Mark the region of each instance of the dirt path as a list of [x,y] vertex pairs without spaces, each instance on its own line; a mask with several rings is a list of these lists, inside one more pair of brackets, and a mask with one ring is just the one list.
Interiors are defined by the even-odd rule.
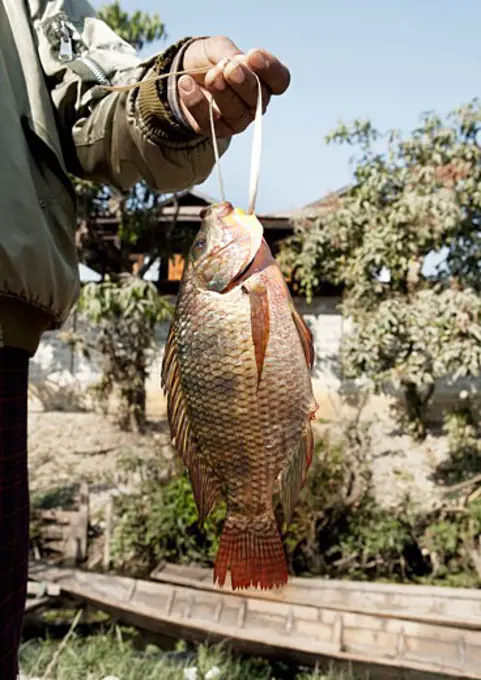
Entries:
[[[170,446],[167,422],[163,418],[152,422],[149,433],[142,436],[121,432],[101,414],[78,412],[31,412],[29,416],[29,451],[30,485],[33,496],[85,481],[89,484],[91,492],[92,510],[100,509],[108,497],[110,488],[130,486],[131,482],[119,468],[119,459],[126,456],[147,458],[161,455],[170,460],[174,454]],[[415,445],[407,435],[392,435],[392,424],[382,421],[373,426],[372,434],[373,474],[379,502],[385,505],[394,505],[408,490],[414,501],[427,508],[439,497],[439,486],[433,479],[433,473],[447,455],[445,438],[429,436],[421,445]]]
[[172,457],[173,451],[169,443],[168,425],[164,419],[150,423],[149,432],[142,436],[119,431],[104,415],[88,412],[29,412],[29,466],[30,484],[32,499],[53,492],[68,495],[69,487],[84,481],[90,486],[91,513],[95,514],[103,508],[112,489],[129,487],[132,483],[132,477],[123,473],[118,463],[122,457],[129,456],[145,458],[163,456],[168,460]]

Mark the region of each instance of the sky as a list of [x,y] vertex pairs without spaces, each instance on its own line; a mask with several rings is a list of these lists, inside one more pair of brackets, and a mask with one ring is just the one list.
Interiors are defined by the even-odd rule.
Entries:
[[[347,122],[357,117],[370,118],[379,130],[394,128],[407,132],[417,125],[421,113],[433,109],[443,114],[481,94],[481,0],[241,0],[121,0],[122,9],[157,12],[166,25],[167,39],[149,46],[143,54],[151,54],[186,36],[227,35],[244,51],[260,46],[272,52],[290,68],[292,79],[290,87],[283,96],[274,98],[264,119],[261,178],[257,206],[257,213],[297,208],[347,184],[352,177],[349,162],[350,150],[325,144],[324,137],[341,120]],[[227,199],[243,209],[247,207],[252,128],[235,138],[221,162]],[[219,198],[216,172],[198,189]],[[97,9],[105,0],[92,0]]]

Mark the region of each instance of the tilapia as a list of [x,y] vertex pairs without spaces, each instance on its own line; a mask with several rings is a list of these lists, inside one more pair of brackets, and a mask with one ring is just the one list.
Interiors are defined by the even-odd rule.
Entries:
[[190,250],[184,271],[162,364],[162,385],[166,394],[172,441],[188,470],[201,524],[220,500],[225,499],[227,512],[214,569],[214,581],[223,586],[230,568],[232,588],[250,587],[270,588],[282,586],[288,579],[287,563],[274,511],[273,497],[279,494],[288,524],[313,456],[313,435],[311,426],[317,407],[313,394],[310,371],[314,360],[313,335],[296,310],[282,274],[263,236],[263,227],[256,218],[225,202],[211,206],[204,211],[202,224]]

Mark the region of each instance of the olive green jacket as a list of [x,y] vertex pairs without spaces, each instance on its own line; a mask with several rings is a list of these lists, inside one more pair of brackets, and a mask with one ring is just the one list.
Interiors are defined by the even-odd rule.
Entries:
[[16,346],[34,354],[43,330],[61,327],[79,294],[78,264],[75,243],[76,216],[75,193],[68,176],[69,172],[83,178],[108,183],[124,191],[143,178],[154,188],[165,192],[183,189],[205,180],[211,171],[214,161],[210,141],[194,134],[174,116],[167,95],[167,81],[163,80],[144,88],[119,93],[106,90],[102,85],[131,83],[147,78],[154,72],[168,72],[177,61],[182,42],[156,57],[141,61],[132,48],[95,17],[95,12],[86,0],[0,0],[0,346]]

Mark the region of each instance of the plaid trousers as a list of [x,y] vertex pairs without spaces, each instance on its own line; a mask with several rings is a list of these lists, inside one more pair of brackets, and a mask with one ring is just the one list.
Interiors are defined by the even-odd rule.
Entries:
[[27,454],[27,415],[28,369],[29,355],[24,351],[12,348],[0,348],[0,680],[16,680],[18,673],[18,651],[21,639],[28,573],[29,537],[29,500]]

